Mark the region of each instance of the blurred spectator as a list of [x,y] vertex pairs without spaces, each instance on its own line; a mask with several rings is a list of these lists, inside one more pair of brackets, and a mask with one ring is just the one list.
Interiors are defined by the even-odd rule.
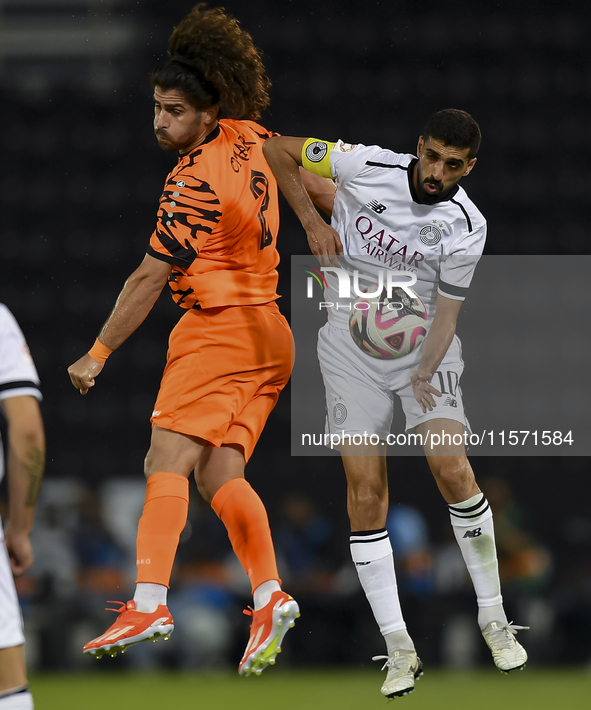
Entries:
[[401,594],[410,593],[418,597],[426,597],[433,593],[434,584],[433,573],[433,556],[429,545],[427,524],[424,517],[417,508],[403,503],[390,506],[386,522],[386,527],[389,533],[395,558],[397,581]]
[[286,495],[280,507],[280,514],[274,527],[276,544],[281,573],[295,594],[302,592],[324,592],[331,591],[334,585],[334,559],[331,553],[333,526],[329,519],[319,514],[311,497],[300,492],[291,492]]
[[524,508],[517,502],[507,481],[499,477],[489,477],[482,480],[481,485],[495,513],[495,533],[500,574],[507,607],[516,618],[523,619],[522,623],[530,628],[528,633],[529,663],[556,660],[556,649],[550,641],[555,624],[555,611],[546,595],[553,568],[553,561],[550,551],[538,541],[529,529]]
[[107,529],[104,520],[100,497],[93,490],[87,489],[81,492],[78,508],[78,519],[74,537],[79,569],[78,574],[78,589],[82,594],[109,597],[120,595],[127,586],[125,571],[125,553]]
[[517,591],[529,594],[536,594],[543,591],[547,585],[552,567],[552,561],[549,553],[534,537],[527,529],[524,510],[514,499],[507,481],[497,477],[488,477],[481,482],[481,487],[495,513],[495,534],[499,564],[499,570],[505,594],[510,595]]

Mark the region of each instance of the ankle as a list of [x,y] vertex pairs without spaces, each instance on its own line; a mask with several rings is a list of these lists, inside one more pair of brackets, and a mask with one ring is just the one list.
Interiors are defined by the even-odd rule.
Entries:
[[135,593],[133,599],[135,601],[137,611],[147,613],[151,613],[156,610],[159,605],[166,605],[168,588],[164,585],[151,583],[137,583]]
[[271,599],[272,594],[277,591],[281,591],[281,586],[277,580],[268,580],[257,587],[253,592],[253,601],[255,612],[267,605]]
[[414,651],[415,649],[414,644],[406,629],[392,632],[384,635],[384,640],[385,638],[388,654],[390,654],[396,650],[405,650]]
[[507,618],[502,603],[493,606],[483,607],[479,607],[478,612],[478,625],[482,631],[491,621],[498,621],[503,623],[507,623]]

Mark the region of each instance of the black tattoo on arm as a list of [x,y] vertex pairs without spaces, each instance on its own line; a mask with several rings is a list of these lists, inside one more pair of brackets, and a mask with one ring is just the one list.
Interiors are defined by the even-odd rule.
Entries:
[[35,447],[29,450],[25,467],[28,475],[29,483],[25,505],[28,507],[35,507],[39,493],[44,471],[45,461],[45,453],[41,448]]

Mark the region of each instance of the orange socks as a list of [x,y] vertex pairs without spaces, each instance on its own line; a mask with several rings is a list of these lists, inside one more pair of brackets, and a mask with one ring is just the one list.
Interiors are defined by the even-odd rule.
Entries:
[[244,478],[236,478],[226,483],[220,488],[212,499],[211,506],[226,527],[234,551],[250,579],[253,591],[261,584],[270,580],[279,580],[274,551],[266,510],[260,498]]
[[137,582],[159,584],[168,587],[179,540],[180,534],[184,528],[187,520],[189,496],[189,482],[187,478],[179,474],[167,472],[159,472],[152,475],[148,480],[143,514],[139,522],[137,542],[137,563],[138,571]]
[[[138,526],[137,551],[138,583],[160,584],[168,587],[180,535],[186,523],[188,510],[189,492],[189,480],[178,473],[158,472],[148,479],[144,510]],[[226,483],[216,493],[210,505],[224,524],[234,551],[249,577],[253,590],[269,580],[279,580],[274,551],[266,510],[260,498],[244,478],[236,478]]]

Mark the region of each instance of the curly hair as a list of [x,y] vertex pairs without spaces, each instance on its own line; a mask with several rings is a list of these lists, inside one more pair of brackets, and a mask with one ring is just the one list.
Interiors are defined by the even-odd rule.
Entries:
[[270,101],[268,93],[271,83],[265,73],[260,51],[255,47],[249,33],[241,29],[238,20],[224,13],[224,8],[205,9],[205,3],[198,3],[173,31],[169,41],[168,52],[171,58],[153,70],[150,83],[165,90],[175,89],[183,92],[194,107],[203,110],[219,103],[223,114],[230,118],[243,118],[258,119]]

